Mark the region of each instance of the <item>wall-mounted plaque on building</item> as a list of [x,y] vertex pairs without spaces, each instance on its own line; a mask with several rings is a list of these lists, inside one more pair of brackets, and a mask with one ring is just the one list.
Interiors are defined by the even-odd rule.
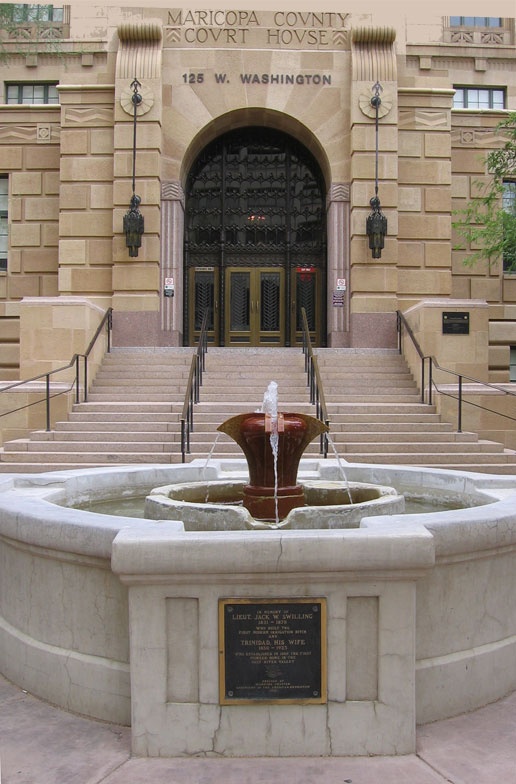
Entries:
[[322,598],[299,599],[219,599],[219,675],[220,705],[248,703],[326,703],[327,670],[326,665],[326,600]]
[[442,317],[442,334],[461,334],[465,335],[469,334],[469,322],[470,316],[469,312],[443,312]]

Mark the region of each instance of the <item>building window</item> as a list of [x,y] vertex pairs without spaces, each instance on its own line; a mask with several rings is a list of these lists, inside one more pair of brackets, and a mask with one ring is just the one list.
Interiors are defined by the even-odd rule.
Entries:
[[59,99],[56,84],[32,84],[25,83],[21,84],[6,84],[6,104],[59,104]]
[[455,92],[453,104],[453,108],[488,109],[505,109],[505,89],[496,88],[455,87]]
[[24,4],[12,4],[12,18],[13,22],[63,22],[63,7],[56,7],[52,5]]
[[510,346],[510,382],[516,382],[516,346]]
[[450,27],[466,26],[469,27],[502,27],[502,19],[499,17],[486,17],[464,16],[450,16]]
[[6,271],[7,267],[8,231],[8,177],[5,175],[0,175],[0,271]]

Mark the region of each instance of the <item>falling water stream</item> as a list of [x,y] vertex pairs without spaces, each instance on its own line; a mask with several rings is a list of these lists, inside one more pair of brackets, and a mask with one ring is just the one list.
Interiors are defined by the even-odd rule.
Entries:
[[206,490],[205,503],[208,503],[209,499],[209,482],[206,481],[206,470],[209,463],[212,457],[219,439],[222,434],[221,432],[217,432],[216,437],[208,455],[204,465],[202,468],[202,479],[206,484]]
[[339,454],[337,450],[334,442],[328,431],[326,436],[336,458],[341,475],[344,483],[345,483],[348,496],[350,504],[353,503],[348,480],[344,468],[342,459]]
[[274,461],[274,476],[275,480],[274,489],[275,513],[275,523],[279,526],[278,501],[278,471],[277,467],[279,438],[278,429],[278,386],[275,381],[271,381],[268,386],[264,394],[263,401],[260,411],[262,413],[270,415],[271,421],[270,443]]

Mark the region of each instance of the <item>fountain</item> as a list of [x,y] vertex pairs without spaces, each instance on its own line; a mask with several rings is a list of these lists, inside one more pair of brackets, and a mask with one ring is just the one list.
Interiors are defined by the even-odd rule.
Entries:
[[228,435],[241,447],[247,461],[249,482],[232,480],[219,483],[201,482],[170,485],[153,489],[146,500],[145,517],[149,519],[174,519],[182,521],[186,530],[229,530],[281,528],[344,528],[357,526],[362,516],[404,512],[404,499],[394,488],[362,483],[336,482],[312,481],[305,483],[297,481],[299,463],[306,448],[313,439],[328,431],[328,427],[318,419],[305,414],[277,412],[277,384],[271,381],[265,393],[262,408],[258,412],[241,414],[228,419],[216,429]]
[[[299,446],[312,432],[305,417],[293,427],[292,462],[284,458],[291,450],[287,413],[277,427],[277,458],[272,451],[256,470],[238,458],[179,465],[135,465],[24,475],[4,475],[0,480],[0,671],[16,684],[62,707],[100,719],[132,725],[134,755],[297,756],[412,753],[415,747],[415,725],[453,716],[496,700],[516,688],[516,483],[515,477],[399,466],[345,464],[354,504],[349,501],[336,459],[298,458]],[[146,495],[154,520],[119,517],[71,508],[81,502]],[[267,411],[241,417],[236,435],[251,453],[269,448]],[[400,515],[403,496],[461,501],[464,508],[448,511]],[[276,461],[277,479],[269,472]],[[220,426],[232,431],[235,421]]]

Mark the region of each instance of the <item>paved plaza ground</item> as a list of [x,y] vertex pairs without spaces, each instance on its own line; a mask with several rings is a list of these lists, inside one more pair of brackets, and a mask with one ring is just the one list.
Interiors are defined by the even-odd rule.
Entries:
[[54,707],[31,696],[0,677],[0,732],[1,784],[277,784],[449,784],[516,784],[516,692],[504,699],[474,712],[418,728],[417,754],[399,757],[341,758],[256,758],[234,759],[203,758],[155,759],[130,758],[130,729],[83,718]]

